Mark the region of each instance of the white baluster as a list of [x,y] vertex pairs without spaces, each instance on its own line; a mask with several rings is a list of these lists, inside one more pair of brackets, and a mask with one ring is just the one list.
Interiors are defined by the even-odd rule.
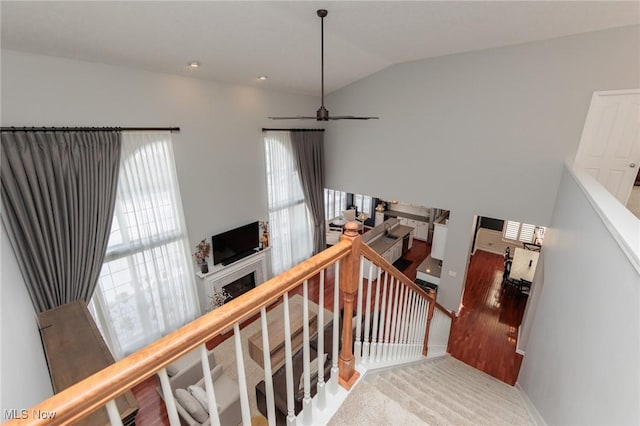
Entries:
[[159,377],[166,407],[170,426],[180,426],[180,422],[175,402],[174,396],[172,391],[167,373],[165,368],[163,368],[157,372]]
[[418,294],[414,291],[412,291],[413,299],[411,303],[412,308],[411,309],[411,322],[408,346],[407,345],[406,356],[407,358],[411,357],[415,344],[415,335],[417,327],[417,315],[419,300]]
[[238,381],[240,397],[242,420],[244,426],[249,426],[251,423],[250,409],[249,404],[247,387],[246,382],[246,376],[244,366],[243,356],[240,332],[239,323],[235,323],[233,327],[234,329],[235,353],[237,364]]
[[401,347],[400,358],[404,360],[407,356],[408,348],[411,342],[410,339],[412,328],[412,312],[414,293],[408,286],[408,301],[407,308],[406,321],[404,333],[403,346]]
[[326,394],[324,374],[324,363],[323,365],[324,357],[324,297],[325,271],[324,269],[320,271],[320,276],[318,305],[319,307],[317,317],[318,341],[317,345],[318,349],[317,354],[318,369],[317,394],[317,402],[319,410],[324,410],[326,406]]
[[331,379],[330,384],[332,394],[337,394],[339,390],[338,379],[339,370],[338,366],[339,348],[339,343],[341,339],[340,333],[339,320],[339,261],[334,264],[335,269],[334,278],[334,295],[333,318],[333,334],[332,357]]
[[422,308],[422,303],[423,299],[417,294],[416,301],[416,306],[414,316],[415,326],[412,335],[412,344],[410,348],[410,352],[409,354],[412,358],[417,356],[416,352],[416,348],[418,344],[418,338],[419,340],[418,334],[420,329],[421,319],[420,315]]
[[389,272],[385,271],[384,276],[384,280],[382,286],[383,289],[381,302],[380,305],[380,315],[377,339],[378,341],[376,352],[376,358],[377,362],[382,362],[383,349],[385,341],[385,334],[384,336],[385,324],[386,300],[388,280],[388,273]]
[[275,425],[276,421],[275,414],[275,407],[273,385],[271,360],[268,333],[268,326],[267,315],[265,307],[263,306],[260,311],[261,315],[262,340],[263,352],[263,360],[265,380],[266,401],[267,409],[267,416],[269,424]]
[[405,304],[407,297],[407,290],[404,284],[401,282],[401,294],[399,304],[399,314],[397,327],[396,334],[396,344],[394,350],[393,359],[396,360],[399,358],[399,350],[403,342],[402,338],[403,336],[404,323],[406,308]]
[[310,380],[310,347],[309,342],[310,338],[309,325],[308,296],[308,281],[304,279],[303,286],[303,370],[304,380],[303,413],[303,425],[311,425],[313,417],[312,408],[312,401],[310,393],[311,389]]
[[382,268],[377,268],[378,270],[376,285],[375,301],[373,317],[372,330],[372,335],[370,351],[370,362],[375,362],[376,360],[378,348],[378,330],[379,312],[380,308],[379,304],[380,296],[380,292],[382,272]]
[[397,337],[396,332],[398,320],[398,315],[399,295],[401,291],[401,285],[400,281],[396,279],[396,283],[394,291],[395,293],[395,297],[393,307],[393,314],[391,330],[391,334],[389,344],[389,349],[388,360],[392,360],[394,356],[395,349],[397,342]]
[[293,375],[292,358],[292,349],[290,325],[289,302],[288,293],[283,293],[283,300],[284,324],[285,348],[285,367],[287,396],[287,425],[295,425],[296,423],[294,400]]
[[364,262],[365,260],[363,256],[361,256],[360,261],[359,277],[358,286],[358,295],[356,315],[356,331],[354,343],[354,353],[355,361],[359,362],[362,352],[361,333],[362,311],[363,276]]
[[395,283],[395,279],[392,275],[389,281],[389,292],[386,318],[386,322],[384,336],[383,356],[383,360],[386,361],[389,359],[389,349],[391,329],[391,320],[393,316],[393,299]]
[[405,285],[404,298],[404,303],[402,321],[401,335],[400,344],[398,350],[398,358],[400,359],[403,353],[403,350],[406,345],[406,335],[408,328],[408,318],[409,300],[410,296],[409,292],[409,288]]
[[199,348],[201,358],[201,362],[206,393],[207,395],[208,409],[211,426],[220,426],[219,414],[217,408],[215,393],[211,376],[211,367],[209,363],[209,355],[205,344],[201,344]]
[[365,319],[364,340],[362,352],[363,362],[367,363],[369,359],[370,339],[371,310],[371,290],[372,278],[374,275],[374,266],[373,262],[369,262],[369,273],[367,281],[367,287],[366,306],[365,313],[366,311]]
[[107,410],[108,416],[110,420],[111,426],[121,426],[123,425],[119,411],[115,402],[115,400],[110,400],[105,404]]

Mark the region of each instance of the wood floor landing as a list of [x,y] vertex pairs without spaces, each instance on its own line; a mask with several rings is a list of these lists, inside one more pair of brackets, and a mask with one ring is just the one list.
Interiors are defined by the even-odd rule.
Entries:
[[454,322],[450,336],[448,351],[454,357],[511,385],[515,384],[523,357],[515,351],[519,325],[521,324],[527,298],[509,290],[503,292],[501,287],[503,266],[503,256],[477,250],[471,259],[461,309],[458,317]]

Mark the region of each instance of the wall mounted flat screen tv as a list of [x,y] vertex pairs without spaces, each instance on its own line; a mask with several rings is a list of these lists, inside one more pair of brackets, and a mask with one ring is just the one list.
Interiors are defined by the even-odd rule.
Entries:
[[212,244],[214,264],[220,264],[227,265],[243,258],[255,252],[259,245],[259,221],[252,223],[230,230],[212,237]]

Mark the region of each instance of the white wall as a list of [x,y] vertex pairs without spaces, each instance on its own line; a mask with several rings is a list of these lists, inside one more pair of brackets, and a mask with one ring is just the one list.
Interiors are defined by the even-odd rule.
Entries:
[[[0,351],[0,408],[3,414],[10,409],[26,409],[52,395],[52,389],[35,313],[3,224],[0,231],[1,280],[0,293],[0,336],[1,340]],[[0,422],[4,421],[5,417],[0,417]]]
[[[640,424],[640,303],[640,273],[588,199],[573,175],[564,170],[555,208],[548,233],[545,237],[544,287],[541,293],[518,382],[548,424]],[[631,217],[631,213],[607,194],[620,211]],[[640,237],[640,220],[629,231]]]
[[[249,87],[234,86],[171,75],[3,50],[2,55],[2,126],[160,126],[179,126],[182,131],[173,134],[176,166],[191,247],[204,238],[210,239],[211,235],[254,221],[268,219],[264,153],[261,128],[266,127],[300,127],[300,122],[275,122],[267,119],[271,115],[293,114],[303,111],[313,112],[317,107],[317,99],[313,97],[288,95]],[[207,300],[203,289],[199,288],[202,308],[206,306]]]
[[[592,93],[596,90],[640,87],[640,27],[634,26],[520,45],[429,59],[394,66],[361,80],[329,96],[326,105],[333,114],[379,115],[381,120],[362,122],[332,122],[326,134],[327,186],[335,188],[451,210],[442,281],[438,297],[445,307],[458,310],[466,268],[474,215],[511,219],[548,226],[564,160],[575,155]],[[449,276],[446,271],[455,271],[456,277]]]
[[[291,127],[300,123],[274,122],[266,118],[271,115],[292,114],[303,111],[313,112],[317,107],[317,98],[282,94],[249,87],[233,86],[170,75],[2,50],[2,126],[179,126],[182,131],[173,134],[176,165],[190,242],[194,246],[201,239],[233,227],[268,217],[261,127]],[[31,305],[18,272],[11,248],[3,237],[1,257],[2,270],[2,408],[19,408],[32,405],[50,394],[51,388],[42,383],[48,377]],[[204,287],[199,286],[201,305],[206,306]]]

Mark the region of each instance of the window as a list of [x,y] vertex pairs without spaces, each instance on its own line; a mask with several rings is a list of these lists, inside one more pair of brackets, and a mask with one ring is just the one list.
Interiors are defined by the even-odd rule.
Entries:
[[90,309],[115,357],[120,358],[138,349],[194,319],[199,312],[193,272],[174,164],[170,133],[166,132],[158,133],[127,132],[122,134],[122,154],[114,215],[106,255],[95,292],[90,305]]
[[329,220],[330,219],[341,216],[343,210],[346,210],[347,206],[347,192],[335,190],[324,188],[325,210],[325,219]]
[[543,242],[545,227],[538,227],[534,225],[507,220],[503,231],[503,237],[508,240],[519,241],[525,243],[531,243],[540,244]]
[[306,205],[297,169],[296,162],[293,157],[290,133],[286,131],[270,131],[264,133],[269,213],[272,267],[274,274],[279,274],[311,256],[313,248],[313,228]]
[[354,194],[353,199],[353,204],[356,208],[359,213],[365,213],[370,216],[372,212],[372,197],[370,196],[358,194]]

